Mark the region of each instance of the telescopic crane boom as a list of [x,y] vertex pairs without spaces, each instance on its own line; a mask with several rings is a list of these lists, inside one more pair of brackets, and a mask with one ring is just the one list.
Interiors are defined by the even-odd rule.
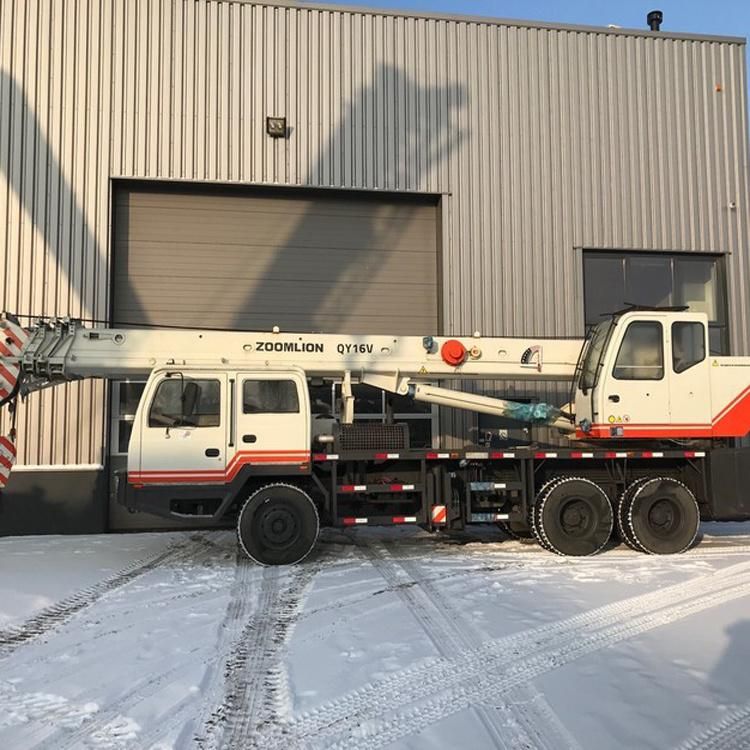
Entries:
[[[73,320],[41,321],[26,332],[7,316],[2,325],[19,339],[26,337],[18,356],[4,356],[5,365],[19,370],[21,396],[60,382],[89,378],[121,379],[146,377],[159,366],[301,368],[309,378],[342,379],[346,405],[352,406],[350,383],[364,383],[422,401],[503,416],[529,422],[548,422],[572,432],[572,422],[551,405],[528,405],[435,386],[434,382],[448,379],[571,380],[583,341],[578,339],[535,339],[483,337],[477,333],[470,337],[407,336],[304,334],[273,332],[246,332],[205,330],[88,328]],[[351,422],[351,408],[347,409],[345,422]]]

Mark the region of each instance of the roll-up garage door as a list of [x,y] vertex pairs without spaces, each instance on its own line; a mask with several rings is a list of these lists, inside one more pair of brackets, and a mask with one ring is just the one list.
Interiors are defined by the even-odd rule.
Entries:
[[428,334],[438,330],[437,204],[434,197],[348,193],[336,191],[308,191],[119,183],[115,193],[113,315],[114,323],[198,326],[261,330],[277,325],[283,330],[399,334]]
[[[438,331],[438,206],[435,197],[353,193],[327,190],[266,189],[122,182],[115,185],[112,319],[117,325],[144,324],[270,330],[275,324],[288,331],[341,333],[428,334]],[[124,382],[112,384],[110,426],[110,471],[125,469],[128,442],[143,382]],[[113,529],[174,527],[173,522],[142,513],[131,515],[109,497],[109,527]]]

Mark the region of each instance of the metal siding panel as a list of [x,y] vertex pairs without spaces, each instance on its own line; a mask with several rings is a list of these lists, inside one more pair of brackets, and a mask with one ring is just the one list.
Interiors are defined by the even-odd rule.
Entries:
[[[31,0],[0,5],[0,215],[2,219],[0,284],[6,304],[30,312],[104,316],[108,306],[109,176],[435,191],[442,194],[442,321],[447,332],[578,335],[582,326],[580,247],[726,252],[733,351],[748,352],[748,159],[744,47],[733,42],[406,16],[358,11],[195,0],[107,0]],[[99,461],[102,436],[102,390],[86,384],[40,394],[22,409],[21,459],[28,462]],[[291,138],[274,141],[265,136],[264,117],[274,113],[288,116]],[[459,438],[468,422],[452,416],[445,429]]]

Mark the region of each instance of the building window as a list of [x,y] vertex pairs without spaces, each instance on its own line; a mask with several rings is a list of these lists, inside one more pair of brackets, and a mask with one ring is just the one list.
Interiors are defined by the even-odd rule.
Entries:
[[619,253],[588,251],[583,255],[584,273],[584,307],[587,326],[601,322],[603,316],[632,305],[655,306],[686,306],[692,311],[706,313],[709,320],[709,345],[711,354],[728,354],[728,335],[726,315],[726,297],[721,258],[702,255],[650,253]]
[[111,454],[116,455],[127,455],[130,437],[132,432],[135,415],[141,396],[146,385],[146,381],[114,381],[112,385],[112,427],[111,436],[112,444]]

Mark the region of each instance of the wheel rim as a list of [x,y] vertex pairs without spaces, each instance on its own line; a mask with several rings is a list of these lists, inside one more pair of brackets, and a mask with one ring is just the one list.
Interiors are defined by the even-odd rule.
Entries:
[[669,538],[677,527],[680,525],[682,518],[679,507],[669,498],[663,498],[656,501],[651,507],[648,512],[648,522],[650,527],[654,534],[663,538]]
[[584,499],[580,498],[572,498],[563,504],[560,514],[560,523],[563,530],[567,535],[576,538],[581,538],[591,531],[592,519],[592,509]]
[[288,507],[272,507],[260,509],[257,524],[260,540],[268,547],[279,550],[287,548],[297,540],[299,535],[299,519]]

